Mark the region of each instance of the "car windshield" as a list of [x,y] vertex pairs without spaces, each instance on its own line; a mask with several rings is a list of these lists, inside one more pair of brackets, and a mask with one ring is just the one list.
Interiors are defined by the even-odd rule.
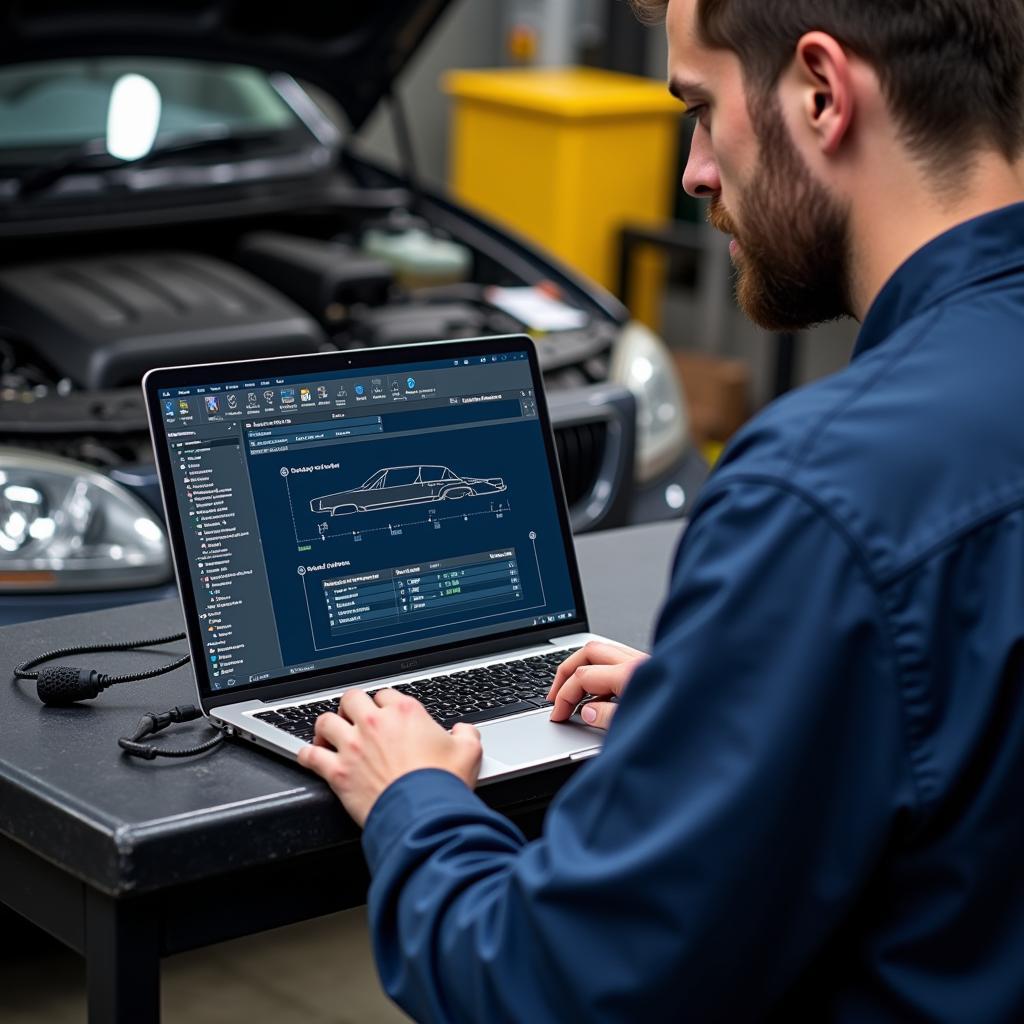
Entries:
[[385,471],[380,470],[376,472],[361,485],[362,489],[368,489],[380,485],[384,479]]
[[243,66],[176,59],[112,57],[48,61],[0,68],[0,162],[13,163],[27,151],[61,152],[93,140],[106,138],[111,130],[109,119],[115,86],[127,76],[147,79],[158,95],[154,145],[162,145],[179,138],[214,133],[238,135],[285,131],[302,124],[262,71]]

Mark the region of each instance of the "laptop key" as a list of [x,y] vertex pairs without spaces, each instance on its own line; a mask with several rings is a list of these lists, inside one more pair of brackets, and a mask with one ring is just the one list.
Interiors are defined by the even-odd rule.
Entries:
[[446,728],[450,728],[458,722],[464,722],[472,724],[480,723],[498,718],[523,712],[537,710],[535,705],[525,701],[512,703],[470,712],[442,720],[441,724]]
[[[546,698],[557,667],[574,652],[567,650],[449,674],[397,685],[394,689],[412,696],[421,702],[433,719],[447,728],[459,721],[477,723],[553,706]],[[337,701],[331,699],[308,704],[268,710],[254,717],[305,741],[313,740],[316,719],[323,713],[337,710]]]

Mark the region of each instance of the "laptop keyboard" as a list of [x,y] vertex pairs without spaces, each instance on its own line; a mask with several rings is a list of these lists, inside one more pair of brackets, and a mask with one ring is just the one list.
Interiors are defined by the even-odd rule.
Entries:
[[[459,722],[479,723],[552,705],[546,698],[557,667],[579,647],[480,668],[465,670],[394,686],[395,691],[413,696],[422,703],[435,720],[447,729]],[[316,719],[323,713],[337,711],[338,699],[334,698],[304,704],[272,709],[253,716],[306,742],[312,741]]]

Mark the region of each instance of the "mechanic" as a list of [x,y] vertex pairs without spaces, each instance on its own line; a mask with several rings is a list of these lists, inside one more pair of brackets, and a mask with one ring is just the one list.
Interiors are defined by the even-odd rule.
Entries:
[[851,313],[863,324],[849,368],[775,403],[736,438],[702,495],[679,551],[651,656],[597,645],[558,669],[553,718],[563,721],[586,693],[606,698],[583,708],[586,719],[610,728],[603,753],[576,774],[549,809],[541,839],[531,843],[472,793],[481,747],[470,725],[444,733],[410,697],[346,693],[340,715],[324,715],[300,761],[324,777],[359,824],[373,878],[369,904],[377,960],[385,990],[416,1019],[434,1021],[853,1021],[1010,1022],[1024,1019],[1024,193],[1017,169],[1024,137],[1024,14],[1019,0],[634,0],[651,17],[666,13],[672,90],[697,120],[684,188],[711,201],[711,222],[732,236],[741,305],[764,328],[796,329]]

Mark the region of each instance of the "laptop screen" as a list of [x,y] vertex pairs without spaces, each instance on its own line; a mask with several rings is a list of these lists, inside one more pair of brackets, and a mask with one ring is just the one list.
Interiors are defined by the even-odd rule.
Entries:
[[278,682],[333,667],[349,667],[501,634],[543,628],[577,619],[577,604],[528,351],[515,339],[505,339],[505,350],[469,356],[338,370],[318,361],[316,370],[178,386],[165,374],[150,397],[159,411],[172,482],[185,547],[178,564],[180,586],[191,588],[211,691],[219,692]]

